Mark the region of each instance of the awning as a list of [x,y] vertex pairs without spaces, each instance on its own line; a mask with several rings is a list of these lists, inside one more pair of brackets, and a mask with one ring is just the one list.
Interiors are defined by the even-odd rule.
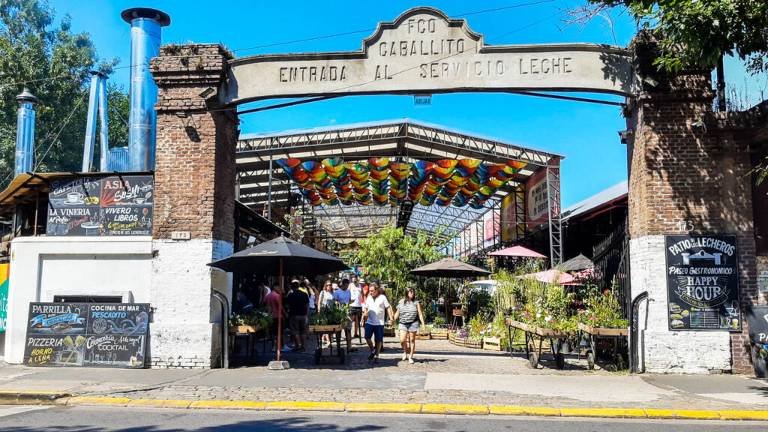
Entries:
[[509,257],[538,258],[547,258],[546,256],[530,249],[518,245],[492,252],[488,255],[494,256]]

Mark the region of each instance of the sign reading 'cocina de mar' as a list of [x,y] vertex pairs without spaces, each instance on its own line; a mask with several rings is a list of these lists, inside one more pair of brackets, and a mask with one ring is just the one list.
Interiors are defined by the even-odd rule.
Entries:
[[739,305],[738,270],[736,237],[732,235],[665,235],[668,299],[669,330],[730,330],[737,331],[741,329],[741,315]]
[[592,91],[626,95],[633,94],[634,76],[630,54],[621,48],[590,44],[523,45],[485,46],[482,36],[471,31],[464,20],[453,20],[433,8],[421,7],[407,11],[391,23],[381,23],[373,35],[364,41],[361,51],[307,54],[261,55],[232,60],[228,83],[220,96],[223,104],[234,104],[266,98],[317,95],[400,93],[418,94],[463,91],[494,90],[525,90]]

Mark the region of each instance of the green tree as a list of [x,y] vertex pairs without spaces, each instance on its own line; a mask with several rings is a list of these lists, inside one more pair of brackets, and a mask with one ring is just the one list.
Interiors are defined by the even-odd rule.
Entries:
[[356,263],[362,266],[367,278],[391,284],[393,288],[388,296],[392,301],[401,296],[406,288],[416,280],[410,273],[412,269],[439,259],[441,255],[430,241],[426,234],[420,233],[415,236],[406,235],[401,228],[388,227],[361,240],[357,252]]
[[[13,171],[16,128],[17,95],[26,87],[38,97],[35,144],[35,163],[37,171],[79,171],[81,165],[88,98],[89,71],[97,69],[108,74],[116,64],[115,60],[100,63],[88,33],[72,33],[70,16],[65,16],[56,24],[54,11],[45,0],[0,0],[0,181],[3,188],[10,179]],[[110,120],[110,141],[115,145],[125,145],[127,141],[127,128],[125,121],[128,115],[128,96],[118,86],[110,85],[108,97]]]
[[717,63],[721,55],[734,55],[746,62],[748,70],[754,73],[768,71],[768,2],[764,0],[587,0],[589,5],[576,12],[584,20],[598,15],[605,9],[613,7],[625,7],[642,27],[654,31],[660,39],[661,54],[656,64],[667,71],[698,67],[713,68]]

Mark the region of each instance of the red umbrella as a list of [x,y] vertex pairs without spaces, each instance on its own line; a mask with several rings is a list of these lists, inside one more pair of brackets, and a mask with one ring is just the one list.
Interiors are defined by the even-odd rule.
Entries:
[[562,285],[572,284],[575,280],[575,278],[569,274],[553,269],[549,270],[517,276],[520,278],[530,278],[535,279],[543,283],[556,283]]
[[535,258],[547,258],[546,256],[539,253],[530,249],[518,245],[492,252],[488,255],[493,256],[512,257]]

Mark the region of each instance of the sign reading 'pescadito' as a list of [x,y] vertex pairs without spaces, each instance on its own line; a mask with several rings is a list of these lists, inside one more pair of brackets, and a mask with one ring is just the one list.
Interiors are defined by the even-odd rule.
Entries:
[[482,36],[471,31],[464,20],[452,20],[433,8],[416,8],[405,13],[392,23],[381,23],[374,34],[363,42],[363,50],[356,52],[275,55],[262,55],[233,60],[229,82],[222,93],[222,103],[232,104],[267,98],[318,95],[357,94],[515,90],[593,91],[623,95],[632,95],[633,71],[628,51],[620,48],[587,44],[485,46]]

